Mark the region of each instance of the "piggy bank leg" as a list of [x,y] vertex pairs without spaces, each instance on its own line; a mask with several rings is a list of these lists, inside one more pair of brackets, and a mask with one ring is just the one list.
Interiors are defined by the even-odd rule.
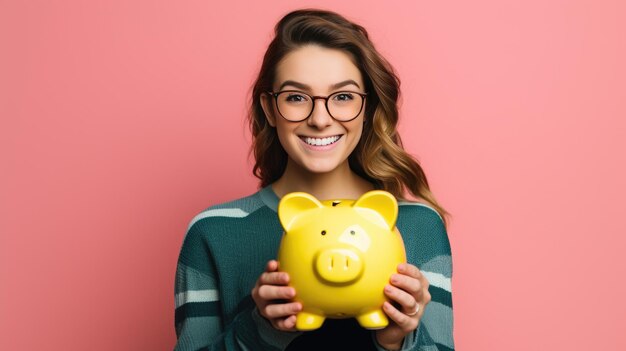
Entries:
[[388,319],[384,312],[380,309],[372,311],[356,316],[357,321],[363,328],[370,329],[380,329],[384,328],[389,324]]
[[307,331],[316,329],[320,328],[324,321],[326,317],[319,315],[315,314],[303,311],[304,312],[297,313],[296,318],[296,329],[303,331]]

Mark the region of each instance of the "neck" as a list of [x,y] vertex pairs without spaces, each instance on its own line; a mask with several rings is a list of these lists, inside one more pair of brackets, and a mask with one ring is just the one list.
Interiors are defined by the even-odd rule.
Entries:
[[306,192],[314,196],[319,200],[342,199],[357,199],[364,193],[374,189],[374,186],[359,176],[351,170],[347,161],[343,164],[330,172],[324,173],[315,173],[309,172],[299,167],[289,160],[285,171],[281,177],[271,186],[279,198],[291,192]]

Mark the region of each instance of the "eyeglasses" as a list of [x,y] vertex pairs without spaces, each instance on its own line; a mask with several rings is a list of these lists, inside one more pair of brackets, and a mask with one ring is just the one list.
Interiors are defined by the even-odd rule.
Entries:
[[348,91],[339,91],[327,96],[312,96],[303,92],[294,90],[287,90],[278,92],[267,92],[275,98],[277,108],[280,115],[288,121],[297,122],[303,121],[310,117],[314,109],[316,99],[324,99],[327,111],[332,118],[338,121],[345,122],[351,121],[359,115],[363,108],[365,98],[367,94],[358,92]]

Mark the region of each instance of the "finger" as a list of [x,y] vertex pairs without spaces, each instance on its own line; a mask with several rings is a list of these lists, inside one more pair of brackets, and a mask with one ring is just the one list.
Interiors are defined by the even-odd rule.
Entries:
[[397,269],[398,273],[399,273],[413,277],[419,279],[423,276],[420,270],[414,265],[407,263],[402,263],[398,265]]
[[423,295],[420,301],[421,301],[424,306],[430,302],[432,298],[432,297],[429,291],[428,290],[424,290],[426,291],[423,291]]
[[274,300],[279,300],[290,299],[295,297],[295,289],[292,287],[285,286],[265,285],[261,285],[258,290],[258,295],[263,299],[267,301]]
[[400,310],[407,314],[411,313],[417,309],[417,302],[415,298],[408,292],[391,285],[387,285],[384,289],[384,293],[390,300],[394,301],[400,305]]
[[292,303],[269,304],[263,308],[262,314],[266,317],[270,319],[282,318],[290,316],[295,314],[301,311],[302,305],[298,302],[290,302]]
[[[395,322],[403,331],[408,332],[416,329],[419,323],[419,318],[414,318],[414,316],[408,316],[395,307],[389,302],[385,301],[383,305],[383,309],[387,316]],[[421,317],[420,313],[416,314]]]
[[278,268],[278,261],[274,260],[269,260],[266,266],[266,272],[272,272],[277,270]]
[[260,275],[259,281],[259,285],[285,285],[289,283],[289,277],[288,273],[284,272],[265,272]]
[[286,318],[278,318],[274,324],[276,328],[282,330],[287,331],[291,331],[295,330],[296,320],[296,315],[292,315]]
[[423,287],[422,282],[418,279],[414,277],[402,274],[393,274],[390,279],[390,283],[394,286],[404,290],[408,292],[413,296],[417,296],[417,295]]

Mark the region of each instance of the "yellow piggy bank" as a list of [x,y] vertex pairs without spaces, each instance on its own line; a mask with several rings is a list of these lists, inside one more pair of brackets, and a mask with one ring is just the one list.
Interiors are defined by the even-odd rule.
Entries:
[[397,265],[407,260],[401,235],[395,226],[398,213],[398,206],[395,197],[386,191],[375,190],[366,193],[357,200],[331,200],[321,202],[310,194],[299,192],[287,194],[281,199],[278,209],[279,220],[284,230],[278,253],[280,270],[289,273],[290,283],[297,291],[294,300],[302,303],[303,309],[296,317],[296,329],[301,330],[312,330],[320,328],[326,318],[355,318],[362,327],[369,329],[379,329],[388,326],[388,319],[381,307],[386,299],[383,290],[391,275],[397,272]]

